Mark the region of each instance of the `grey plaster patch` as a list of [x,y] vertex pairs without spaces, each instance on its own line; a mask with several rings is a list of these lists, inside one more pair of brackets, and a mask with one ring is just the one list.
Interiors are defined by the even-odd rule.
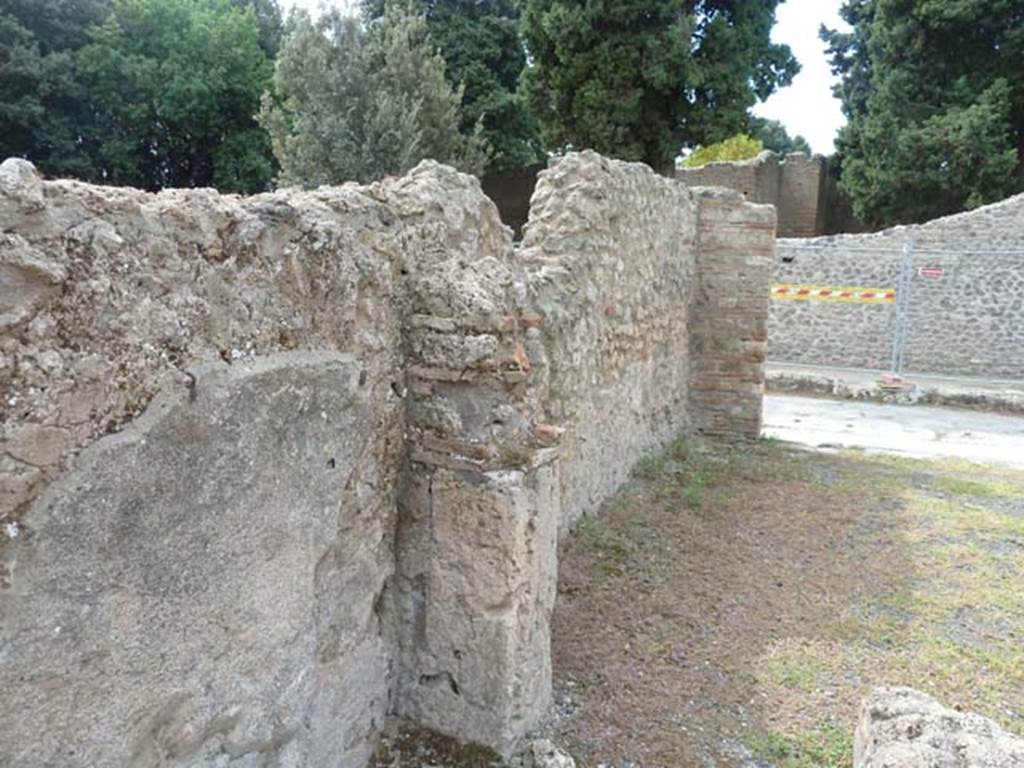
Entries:
[[[198,365],[193,388],[174,387],[159,394],[141,417],[122,432],[99,440],[81,454],[76,469],[51,485],[26,521],[18,539],[2,545],[11,583],[0,595],[3,623],[0,632],[0,764],[14,768],[48,765],[106,767],[249,765],[303,766],[357,763],[368,753],[372,721],[386,711],[386,650],[371,600],[387,575],[387,554],[355,524],[361,512],[346,501],[346,486],[359,471],[372,414],[358,382],[358,364],[349,356],[306,352],[276,355],[240,365]],[[325,563],[338,558],[340,573],[328,577]]]

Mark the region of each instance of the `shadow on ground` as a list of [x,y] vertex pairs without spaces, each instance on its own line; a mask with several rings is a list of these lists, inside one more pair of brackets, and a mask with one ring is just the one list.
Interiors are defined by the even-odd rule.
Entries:
[[946,461],[921,461],[879,456],[813,453],[770,441],[743,448],[675,444],[666,454],[640,462],[633,481],[564,543],[553,636],[557,707],[551,736],[568,747],[585,768],[724,766],[826,767],[851,765],[855,708],[866,690],[880,683],[907,684],[995,719],[1015,733],[1024,731],[1024,472]]

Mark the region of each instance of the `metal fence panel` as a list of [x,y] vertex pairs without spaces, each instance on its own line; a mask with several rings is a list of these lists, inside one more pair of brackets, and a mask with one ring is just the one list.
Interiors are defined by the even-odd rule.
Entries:
[[769,357],[774,361],[887,370],[897,375],[905,371],[1024,378],[1024,250],[947,250],[917,247],[909,238],[901,245],[891,240],[882,247],[845,246],[838,238],[835,244],[801,244],[788,241],[779,242],[769,326]]

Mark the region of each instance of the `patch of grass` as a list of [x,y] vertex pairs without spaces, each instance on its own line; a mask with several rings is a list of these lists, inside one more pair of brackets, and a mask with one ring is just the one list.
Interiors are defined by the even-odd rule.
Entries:
[[804,460],[808,453],[781,441],[770,438],[763,438],[757,442],[715,446],[714,450],[706,458],[706,464],[715,467],[715,480],[722,483],[731,483],[743,481],[760,482],[798,481],[808,479],[809,462]]
[[932,487],[940,491],[958,496],[962,496],[991,499],[1020,497],[1024,494],[1024,490],[1004,482],[985,482],[954,476],[937,476],[931,483]]
[[952,457],[924,459],[880,453],[869,453],[860,449],[851,448],[843,451],[844,454],[855,456],[866,463],[896,470],[904,476],[919,473],[946,477],[962,475],[972,479],[983,478],[998,479],[1018,488],[1018,493],[1024,490],[1022,474],[1020,470],[1004,466],[980,464]]
[[700,506],[704,490],[710,485],[712,477],[706,457],[702,457],[685,438],[676,438],[663,452],[646,456],[637,462],[633,470],[633,475],[637,480],[655,484],[653,488],[659,496],[681,501],[686,507],[695,508]]
[[751,744],[751,750],[756,757],[771,764],[777,768],[847,768],[852,764],[853,752],[853,732],[846,724],[826,723],[817,730],[805,733],[791,734],[770,733]]
[[597,570],[605,576],[622,576],[625,571],[625,564],[629,556],[629,546],[624,538],[603,521],[592,518],[584,518],[577,527],[577,535],[586,548],[598,554]]
[[[875,685],[911,685],[945,702],[995,719],[1011,732],[1024,733],[1024,506],[1024,472],[946,460],[930,461],[855,452],[818,454],[770,440],[740,446],[695,439],[677,442],[639,463],[630,483],[605,506],[602,519],[585,521],[571,547],[576,571],[566,567],[575,587],[586,573],[598,589],[576,588],[574,599],[563,603],[556,636],[561,662],[597,706],[581,711],[569,727],[587,764],[598,764],[610,754],[638,755],[645,765],[694,765],[694,756],[711,755],[730,765],[736,756],[722,747],[735,733],[737,711],[755,732],[768,733],[755,744],[757,757],[774,768],[849,768],[856,706]],[[695,690],[714,705],[680,712],[679,703]]]
[[637,478],[645,480],[653,480],[659,478],[665,471],[667,463],[665,455],[659,454],[653,454],[642,458],[634,465],[633,474]]
[[699,507],[701,503],[703,493],[708,483],[708,474],[702,470],[698,470],[689,479],[684,486],[681,492],[681,498],[683,502],[687,507],[694,508]]
[[918,518],[919,532],[925,534],[939,532],[952,536],[973,533],[1007,534],[1024,536],[1024,518],[1005,513],[996,508],[955,500],[935,498],[919,492],[907,491],[904,496],[910,502],[908,510]]
[[[1009,728],[1020,731],[1024,708],[1024,654],[1020,653],[1019,639],[1024,634],[1024,521],[982,501],[1005,498],[1009,484],[985,485],[982,491],[977,480],[947,475],[929,477],[923,486],[915,465],[913,474],[907,475],[905,459],[901,464],[902,488],[896,490],[903,505],[895,518],[902,548],[908,559],[908,579],[901,585],[893,583],[889,589],[868,595],[833,628],[819,627],[825,633],[836,633],[848,650],[847,659],[859,678],[870,683],[896,683],[921,687],[942,699],[993,718]],[[929,492],[938,485],[952,495],[939,499]]]
[[686,463],[691,457],[692,453],[690,443],[684,438],[680,437],[673,441],[666,452],[668,457],[677,462],[682,463]]
[[429,765],[444,766],[448,768],[501,768],[506,764],[499,755],[489,748],[475,744],[466,744],[428,729],[409,726],[400,729],[395,735],[383,738],[371,762],[371,768],[418,768]]
[[790,639],[773,646],[763,658],[755,671],[756,676],[763,681],[777,686],[809,693],[820,687],[823,680],[831,670],[832,664],[838,661],[838,654],[831,644],[824,644],[808,640]]

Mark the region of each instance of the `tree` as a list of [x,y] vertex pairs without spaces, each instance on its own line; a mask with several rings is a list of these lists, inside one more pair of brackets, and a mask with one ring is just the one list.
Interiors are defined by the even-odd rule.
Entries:
[[830,50],[833,70],[843,78],[836,90],[849,123],[841,130],[837,144],[841,160],[841,188],[850,197],[856,215],[872,226],[917,222],[995,201],[1024,188],[1024,5],[1020,0],[847,0],[841,12],[853,31],[846,33],[821,30]]
[[802,136],[791,137],[782,123],[778,121],[755,116],[751,116],[749,120],[750,128],[750,135],[759,140],[763,144],[763,148],[782,155],[798,152],[813,155],[812,149],[806,139]]
[[260,45],[269,58],[273,59],[277,56],[283,37],[283,22],[281,8],[276,0],[231,0],[232,5],[243,10],[250,8],[255,15],[260,31]]
[[0,158],[14,156],[28,158],[48,174],[91,177],[95,166],[82,145],[82,127],[88,123],[88,110],[84,102],[85,95],[76,80],[73,53],[87,41],[87,30],[91,25],[101,22],[109,11],[109,0],[81,0],[71,3],[60,0],[5,0],[0,11]]
[[523,0],[523,29],[532,64],[526,70],[524,86],[530,104],[541,119],[550,145],[558,147],[591,148],[620,158],[643,161],[664,172],[670,172],[680,147],[713,144],[746,129],[748,108],[791,80],[798,67],[788,48],[769,41],[778,0],[644,0],[609,0],[583,3],[578,0]]
[[[512,0],[415,0],[414,7],[425,13],[430,37],[445,60],[447,78],[454,88],[463,87],[461,128],[465,132],[471,131],[478,122],[482,123],[484,136],[493,150],[488,170],[495,171],[526,166],[543,161],[545,157],[539,124],[526,107],[518,91],[520,77],[526,64],[526,55],[520,38],[518,4]],[[384,13],[385,0],[364,0],[363,7],[368,19],[377,19]]]
[[315,25],[305,13],[296,13],[279,55],[274,76],[274,96],[265,96],[260,118],[271,134],[284,182],[312,186],[353,180],[364,182],[407,171],[424,158],[432,158],[478,174],[487,162],[487,148],[478,125],[468,134],[459,133],[461,90],[452,88],[445,77],[445,62],[428,41],[426,18],[390,4],[383,17],[368,26],[336,12],[324,14]]
[[236,8],[229,0],[117,0],[108,20],[90,32],[91,41],[77,52],[78,79],[88,91],[95,131],[93,141],[101,181],[146,188],[214,186],[227,192],[250,192],[268,188],[274,169],[268,136],[254,121],[261,94],[269,85],[273,66],[260,45],[260,28],[253,10]]
[[744,134],[737,135],[711,145],[698,147],[683,160],[683,167],[694,168],[702,166],[710,162],[726,162],[746,160],[755,157],[766,149],[760,140]]
[[0,155],[18,155],[32,160],[46,173],[154,189],[170,186],[215,186],[226,191],[254,191],[267,188],[275,170],[268,137],[253,120],[262,91],[268,86],[272,68],[267,52],[274,48],[274,28],[280,29],[280,12],[274,0],[6,0],[0,14]]

